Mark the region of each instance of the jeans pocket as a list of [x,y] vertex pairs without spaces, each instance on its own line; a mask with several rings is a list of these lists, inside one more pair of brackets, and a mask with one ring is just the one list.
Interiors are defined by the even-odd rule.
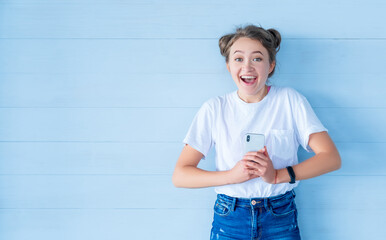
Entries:
[[270,207],[270,211],[274,216],[281,217],[287,216],[295,212],[296,208],[296,206],[293,198],[292,200],[284,204],[276,205],[271,205]]
[[220,216],[228,216],[231,211],[232,203],[224,201],[225,200],[217,199],[215,203],[214,209],[214,213]]

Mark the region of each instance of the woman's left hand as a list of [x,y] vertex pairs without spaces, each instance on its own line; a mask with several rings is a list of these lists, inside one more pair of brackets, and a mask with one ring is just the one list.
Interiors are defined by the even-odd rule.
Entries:
[[247,160],[250,161],[251,167],[252,167],[258,171],[260,176],[263,180],[264,181],[268,183],[273,184],[275,183],[276,171],[273,166],[272,162],[269,156],[265,145],[264,148],[256,152],[249,152],[244,156],[243,160]]

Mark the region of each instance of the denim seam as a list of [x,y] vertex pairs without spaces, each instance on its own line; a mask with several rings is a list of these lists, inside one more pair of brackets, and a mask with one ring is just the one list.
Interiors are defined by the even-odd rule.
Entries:
[[[259,224],[258,223],[256,227],[259,227],[258,230],[257,228],[258,234],[257,239],[261,239],[262,235],[262,231],[261,226],[259,226]],[[262,214],[263,209],[261,208],[259,208],[259,215],[261,218]]]
[[[268,211],[274,216],[278,217],[282,217],[287,216],[293,213],[296,209],[296,205],[292,196],[291,198],[287,199],[286,200],[285,204],[282,205],[276,204],[276,206],[274,204],[270,204],[268,209],[266,210]],[[288,204],[292,204],[293,205],[292,207],[293,209],[287,212],[278,214],[279,213],[275,213],[273,207],[281,207],[288,205]]]
[[[224,217],[228,216],[231,212],[231,207],[233,207],[228,204],[230,203],[223,204],[219,203],[216,201],[214,209],[214,213],[218,215],[219,216]],[[220,205],[228,210],[226,213],[222,214],[221,214],[216,211],[217,205]]]
[[273,216],[280,217],[284,217],[291,214],[295,212],[295,209],[294,209],[290,211],[285,213],[279,214],[274,213],[273,208],[272,210],[272,206],[269,211]]
[[254,236],[254,232],[255,226],[254,227],[255,223],[254,225],[255,221],[255,210],[252,206],[251,208],[251,238],[252,240]]
[[233,211],[235,211],[236,203],[237,199],[235,197],[232,202],[231,211],[235,212]]

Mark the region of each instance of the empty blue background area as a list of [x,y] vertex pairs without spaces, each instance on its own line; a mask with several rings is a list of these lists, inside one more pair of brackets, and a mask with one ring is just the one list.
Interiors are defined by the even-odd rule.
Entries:
[[[377,0],[312,1],[304,0],[283,1],[241,0],[203,1],[154,0],[0,0],[0,240],[79,240],[83,239],[184,240],[209,239],[215,196],[213,189],[176,189],[170,180],[182,146],[182,141],[195,114],[203,102],[212,97],[234,91],[236,87],[227,70],[217,44],[219,37],[233,31],[238,25],[254,24],[279,30],[283,38],[275,75],[270,81],[275,85],[293,87],[307,97],[318,116],[328,129],[341,154],[343,164],[340,170],[317,178],[302,181],[297,189],[297,201],[302,238],[308,240],[365,239],[384,240],[386,213],[386,164],[384,151],[386,147],[386,71],[385,64],[386,48],[385,1]],[[198,166],[208,170],[215,170],[213,153]],[[299,149],[300,160],[313,156]]]

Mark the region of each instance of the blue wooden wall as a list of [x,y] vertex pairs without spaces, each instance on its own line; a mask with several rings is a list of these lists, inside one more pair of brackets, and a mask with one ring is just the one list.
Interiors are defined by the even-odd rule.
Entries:
[[[294,87],[307,97],[339,148],[343,161],[342,170],[304,182],[297,188],[300,226],[303,238],[307,240],[364,239],[385,239],[386,231],[386,161],[384,151],[386,147],[386,74],[385,63],[386,49],[385,2],[381,0],[271,1],[139,0],[0,0],[0,239],[9,240],[152,239],[208,239],[211,225],[215,195],[212,189],[174,189],[170,178],[182,147],[182,140],[198,108],[206,99],[235,89],[216,44],[219,37],[234,30],[236,25],[251,23],[278,29],[284,35],[276,75],[271,81],[277,85]],[[213,157],[209,157],[199,165],[210,170],[214,168]],[[301,160],[311,156],[300,149]]]

